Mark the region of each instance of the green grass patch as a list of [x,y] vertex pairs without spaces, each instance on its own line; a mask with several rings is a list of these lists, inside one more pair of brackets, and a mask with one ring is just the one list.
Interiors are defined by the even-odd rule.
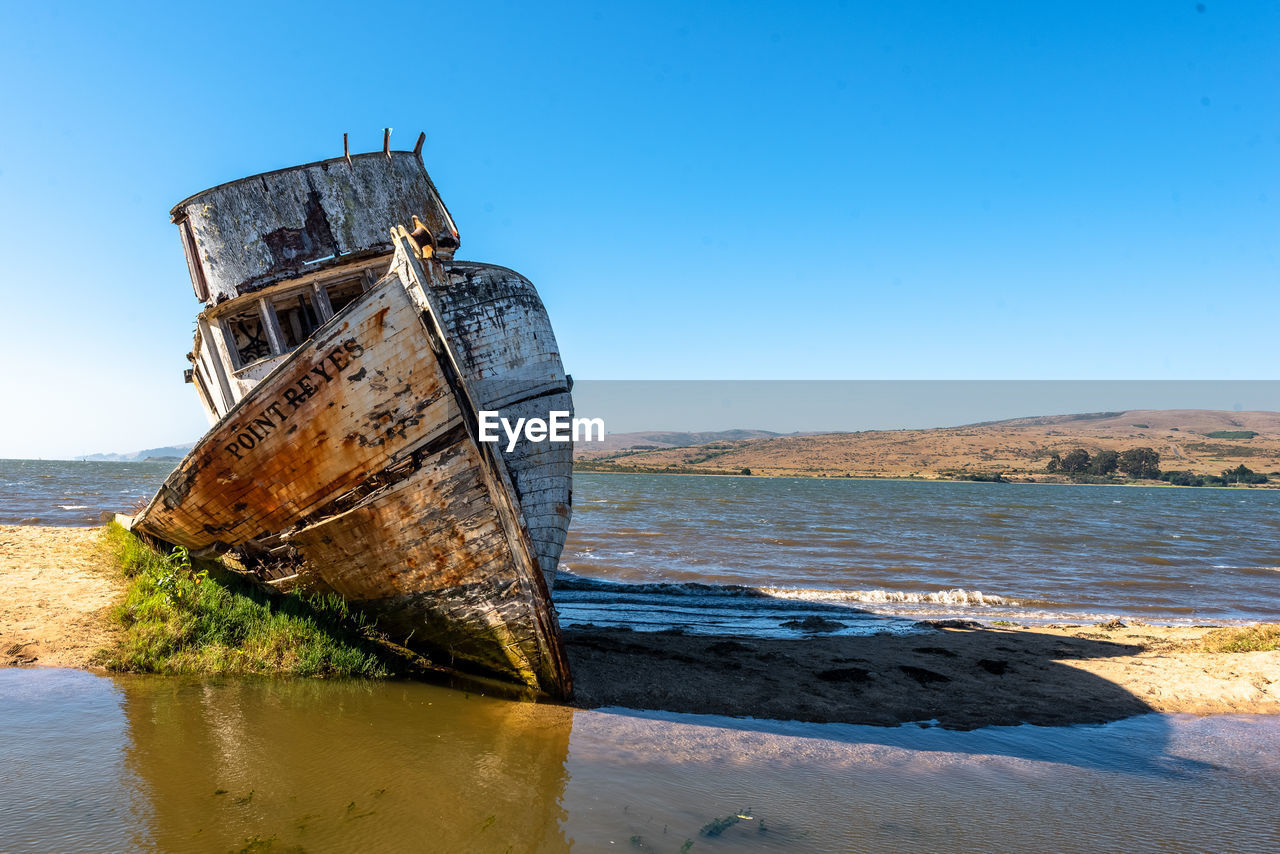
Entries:
[[1280,650],[1280,624],[1259,624],[1250,626],[1218,629],[1207,634],[1203,640],[1204,649],[1211,652],[1233,653]]
[[223,675],[243,674],[383,678],[398,670],[396,659],[379,643],[370,623],[337,595],[270,595],[215,561],[190,559],[183,548],[165,556],[114,522],[106,527],[103,542],[129,582],[125,600],[114,608],[110,617],[125,630],[115,647],[101,651],[95,661],[109,670],[166,674]]
[[1224,431],[1215,431],[1203,434],[1210,438],[1219,439],[1240,439],[1247,440],[1255,437],[1259,434],[1254,431],[1243,430],[1239,431]]

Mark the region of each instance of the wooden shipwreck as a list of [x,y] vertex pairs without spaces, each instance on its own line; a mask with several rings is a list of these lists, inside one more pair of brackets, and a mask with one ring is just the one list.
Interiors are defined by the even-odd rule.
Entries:
[[379,628],[443,666],[499,677],[557,699],[570,696],[571,678],[549,592],[571,514],[572,445],[520,440],[513,449],[479,441],[477,412],[489,409],[512,419],[572,410],[570,388],[545,309],[530,281],[506,268],[454,259],[459,233],[421,161],[421,136],[415,151],[384,151],[339,158],[244,178],[194,195],[173,207],[197,297],[202,301],[188,376],[213,425],[132,524],[141,534],[196,550],[238,549],[270,573],[285,565],[318,588],[330,588],[378,619]]

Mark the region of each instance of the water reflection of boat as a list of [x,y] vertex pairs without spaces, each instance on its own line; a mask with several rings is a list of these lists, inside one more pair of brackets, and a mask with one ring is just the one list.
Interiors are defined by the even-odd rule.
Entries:
[[512,419],[572,410],[569,387],[546,313],[531,283],[506,268],[452,260],[458,233],[416,151],[357,155],[246,178],[199,193],[174,207],[197,297],[203,300],[188,375],[213,425],[133,523],[134,530],[169,543],[207,550],[243,549],[267,575],[284,566],[377,615],[381,627],[442,664],[520,682],[553,697],[568,697],[572,684],[548,590],[569,524],[572,445],[521,439],[508,453],[478,439],[477,411],[492,410]]
[[572,710],[561,706],[507,702],[421,684],[306,680],[231,680],[219,683],[138,678],[120,680],[129,736],[123,755],[147,808],[137,819],[155,851],[184,851],[568,851],[562,827]]

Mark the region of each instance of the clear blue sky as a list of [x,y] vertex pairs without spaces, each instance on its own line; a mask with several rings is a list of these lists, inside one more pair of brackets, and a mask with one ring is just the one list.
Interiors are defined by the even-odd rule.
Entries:
[[168,207],[191,192],[247,174],[339,155],[344,130],[357,150],[378,149],[384,125],[400,148],[427,131],[426,161],[463,234],[460,256],[512,266],[534,280],[550,310],[569,371],[590,379],[1094,379],[1275,379],[1280,312],[1280,4],[1196,2],[640,4],[166,4],[5,3],[0,14],[0,406],[0,456],[58,456],[190,441],[206,426],[182,373],[197,309]]

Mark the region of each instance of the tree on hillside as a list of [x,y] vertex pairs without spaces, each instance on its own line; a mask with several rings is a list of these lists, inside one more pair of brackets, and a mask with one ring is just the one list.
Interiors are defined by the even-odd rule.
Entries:
[[1060,468],[1061,471],[1070,474],[1081,473],[1087,470],[1091,462],[1091,458],[1088,452],[1083,449],[1078,448],[1069,452],[1061,459]]
[[1222,478],[1229,483],[1259,484],[1268,482],[1267,475],[1260,473],[1256,473],[1241,463],[1240,465],[1233,469],[1224,470],[1222,474]]
[[1088,468],[1090,474],[1102,476],[1109,475],[1118,469],[1119,453],[1113,450],[1101,450],[1094,457]]
[[1126,450],[1119,455],[1118,466],[1123,473],[1134,478],[1158,478],[1160,474],[1159,466],[1160,456],[1154,449],[1146,447],[1132,449]]
[[1053,473],[1058,472],[1061,468],[1062,459],[1060,454],[1055,451],[1051,455],[1046,467],[1048,472]]

